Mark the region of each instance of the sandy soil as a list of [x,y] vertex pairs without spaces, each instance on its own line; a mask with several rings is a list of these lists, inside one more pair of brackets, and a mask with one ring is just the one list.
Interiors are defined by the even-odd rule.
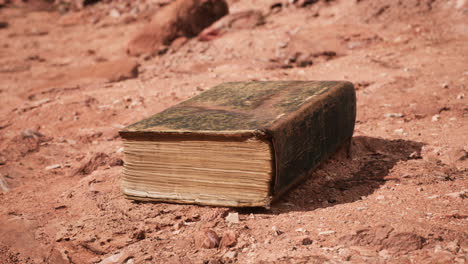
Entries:
[[[257,9],[268,15],[263,25],[232,28],[210,41],[200,41],[196,38],[171,46],[165,54],[136,58],[125,55],[126,44],[167,1],[114,1],[100,2],[75,12],[60,12],[44,4],[9,4],[0,9],[0,263],[347,263],[466,263],[468,248],[468,89],[468,2],[463,0],[398,0],[322,1],[299,8],[284,1],[272,11],[269,6],[282,1],[229,0],[231,13]],[[239,209],[138,202],[123,199],[119,189],[122,160],[122,143],[117,134],[119,129],[226,80],[350,80],[357,86],[358,116],[350,159],[341,150],[312,174],[307,181],[286,195],[269,209]],[[205,243],[217,245],[217,237],[222,238],[221,246],[206,250]]]

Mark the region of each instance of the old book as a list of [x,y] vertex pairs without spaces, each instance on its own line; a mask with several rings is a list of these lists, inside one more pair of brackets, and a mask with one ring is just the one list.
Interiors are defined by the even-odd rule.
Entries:
[[124,167],[121,187],[124,194],[132,199],[240,207],[258,206],[268,207],[273,199],[278,197],[291,187],[309,175],[310,171],[352,137],[356,112],[356,103],[354,87],[350,82],[330,81],[273,81],[271,82],[235,82],[221,84],[201,94],[127,127],[120,132],[124,145]]

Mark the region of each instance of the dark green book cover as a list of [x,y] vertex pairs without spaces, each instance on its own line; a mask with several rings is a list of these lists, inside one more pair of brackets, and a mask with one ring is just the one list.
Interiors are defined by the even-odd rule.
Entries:
[[[355,122],[356,110],[355,90],[351,82],[335,81],[276,81],[256,82],[234,82],[221,84],[201,94],[127,127],[119,133],[124,140],[145,140],[152,141],[165,140],[173,138],[188,139],[194,138],[207,141],[214,140],[241,141],[256,138],[267,142],[271,145],[273,170],[269,194],[270,198],[277,197],[304,178],[322,161],[334,153],[339,146],[352,137]],[[264,204],[255,204],[255,206],[269,206],[270,199],[265,199]],[[151,197],[135,197],[129,194],[132,198],[151,199]],[[238,206],[245,206],[241,202]]]

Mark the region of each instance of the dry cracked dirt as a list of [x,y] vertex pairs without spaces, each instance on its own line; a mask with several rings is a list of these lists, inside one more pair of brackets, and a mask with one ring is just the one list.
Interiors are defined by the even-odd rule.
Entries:
[[[171,0],[43,1],[0,1],[0,263],[266,263],[467,263],[468,248],[468,0],[337,0],[297,1],[265,0],[228,0],[230,14],[196,35],[176,34],[147,54],[136,57],[129,50],[128,42],[151,24],[150,18],[171,4]],[[342,149],[311,174],[307,180],[267,209],[237,209],[131,201],[124,198],[119,189],[123,153],[117,130],[223,82],[249,80],[347,80],[354,83],[357,91],[358,116],[349,158]]]

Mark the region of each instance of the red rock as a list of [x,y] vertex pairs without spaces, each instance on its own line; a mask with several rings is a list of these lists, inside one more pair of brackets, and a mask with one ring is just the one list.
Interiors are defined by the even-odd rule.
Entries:
[[54,247],[51,251],[50,255],[48,259],[48,262],[51,263],[62,264],[66,264],[70,263],[68,260],[66,255],[62,253],[58,250],[55,248]]
[[368,245],[373,245],[382,243],[383,240],[388,237],[393,230],[393,228],[385,225],[381,225],[376,227],[372,229],[362,229],[358,230],[355,234],[341,237],[340,240],[343,244],[348,245],[357,245],[361,246]]
[[230,247],[234,246],[237,242],[237,234],[233,231],[228,231],[223,234],[220,244],[220,247]]
[[5,193],[9,191],[11,189],[8,186],[8,185],[4,177],[0,173],[0,192],[5,192]]
[[[61,74],[58,74],[48,79],[40,84],[34,89],[39,93],[45,93],[50,91],[51,87],[57,87],[55,89],[61,87],[76,87],[77,90],[81,85],[85,85],[91,83],[106,83],[122,81],[128,79],[138,77],[138,69],[139,65],[137,61],[131,58],[126,57],[120,59],[109,61],[101,62],[94,64],[73,68]],[[26,110],[30,110],[29,106]]]
[[128,54],[136,56],[153,53],[164,47],[170,45],[176,39],[180,37],[186,37],[188,38],[196,36],[204,29],[220,18],[228,13],[228,6],[225,0],[177,0],[177,1],[165,7],[155,14],[151,22],[128,43],[127,50]]
[[38,152],[42,144],[51,140],[52,138],[44,136],[39,131],[27,129],[22,131],[20,135],[15,136],[11,141],[7,143],[6,148],[0,151],[6,155],[2,157],[6,160],[12,161],[17,160],[31,153]]
[[261,11],[255,10],[248,10],[240,12],[233,13],[223,17],[201,32],[198,39],[202,41],[208,41],[220,36],[230,31],[244,29],[251,29],[257,26],[265,23],[265,18]]
[[66,77],[72,79],[84,78],[103,79],[107,82],[116,82],[128,79],[138,77],[138,68],[139,64],[135,60],[128,58],[122,58],[116,60],[98,63],[93,65],[87,66],[81,68],[75,69],[74,73],[70,74],[71,75]]
[[89,159],[89,160],[77,169],[75,170],[74,175],[87,175],[91,173],[97,169],[98,167],[106,165],[111,166],[117,166],[122,165],[123,161],[120,159],[112,157],[104,153],[100,152],[99,152],[95,154]]
[[314,242],[309,238],[307,237],[302,240],[302,245],[310,245]]
[[417,234],[404,232],[394,232],[394,230],[391,226],[381,225],[370,229],[365,229],[359,230],[353,235],[344,236],[339,239],[343,244],[347,245],[358,246],[379,246],[383,249],[386,249],[392,252],[404,253],[420,249],[422,248],[424,243],[425,239]]
[[425,239],[417,234],[411,233],[403,232],[401,233],[397,233],[393,234],[388,238],[383,241],[382,246],[387,249],[396,252],[403,253],[415,250],[422,249]]
[[209,230],[202,231],[198,233],[194,236],[195,244],[196,247],[210,249],[218,247],[220,243],[220,239],[218,235],[212,230],[207,229]]
[[136,240],[142,240],[146,238],[146,235],[144,230],[138,230],[138,231],[134,233],[132,237]]

